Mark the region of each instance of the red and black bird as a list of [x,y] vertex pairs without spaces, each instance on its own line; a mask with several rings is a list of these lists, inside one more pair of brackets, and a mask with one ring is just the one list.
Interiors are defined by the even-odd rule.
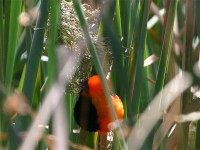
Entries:
[[[78,100],[75,105],[74,110],[74,114],[75,120],[79,126],[85,130],[92,132],[96,132],[97,131],[102,134],[104,134],[110,131],[108,127],[109,124],[114,121],[112,117],[111,111],[104,92],[100,78],[98,75],[93,75],[95,76],[90,77],[84,84]],[[111,95],[111,99],[118,118],[120,120],[122,120],[124,115],[124,109],[123,104],[120,98],[116,95]],[[107,80],[108,86],[109,84]]]

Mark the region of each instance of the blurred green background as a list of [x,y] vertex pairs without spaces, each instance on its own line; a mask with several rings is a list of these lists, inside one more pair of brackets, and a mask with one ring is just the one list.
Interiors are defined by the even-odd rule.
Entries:
[[[55,130],[56,125],[67,135],[65,148],[74,149],[179,149],[200,149],[200,128],[198,112],[200,108],[199,97],[199,66],[198,68],[200,46],[199,42],[200,32],[200,0],[99,0],[95,1],[89,0],[80,1],[74,0],[0,0],[0,108],[0,149],[18,149],[29,136],[29,130],[39,111],[48,99],[56,83],[61,87],[61,93],[64,97],[54,100],[59,102],[64,100],[64,115],[66,122],[60,126],[60,121],[56,122],[54,113],[60,108],[58,102],[50,111],[46,120],[46,124],[38,124],[37,130],[41,127],[44,133],[32,142],[34,149],[53,149],[56,142],[54,135],[59,131]],[[105,78],[109,74],[113,92],[122,99],[125,110],[124,122],[114,130],[112,135],[102,136],[95,133],[89,133],[79,129],[73,118],[73,109],[81,88],[79,84],[93,74],[99,74],[101,78],[108,102],[110,102],[110,97]],[[66,81],[62,76],[58,60],[74,63],[74,66],[68,67],[65,71]],[[178,89],[172,102],[167,101],[171,93],[164,91],[168,83]],[[69,52],[63,59],[59,54],[59,45],[64,45]],[[154,98],[160,91],[159,100],[155,108],[150,105]],[[153,112],[151,111],[156,108],[155,115],[159,118],[144,118]],[[191,114],[185,122],[181,115],[196,112],[195,117]],[[174,79],[175,75],[180,77],[181,84],[177,84]],[[183,79],[185,72],[189,73],[189,77]],[[137,146],[132,146],[131,141],[135,142]],[[78,53],[78,58],[71,53]],[[70,70],[74,70],[73,75],[70,74]],[[112,137],[111,142],[106,139]],[[62,141],[63,136],[57,139]],[[65,86],[60,81],[66,82]],[[148,127],[148,122],[153,125]],[[111,111],[114,106],[110,105]],[[167,107],[163,110],[161,106]],[[114,118],[116,114],[112,111]],[[147,122],[145,126],[142,121]],[[138,132],[133,131],[138,128]],[[150,133],[146,132],[148,128]]]

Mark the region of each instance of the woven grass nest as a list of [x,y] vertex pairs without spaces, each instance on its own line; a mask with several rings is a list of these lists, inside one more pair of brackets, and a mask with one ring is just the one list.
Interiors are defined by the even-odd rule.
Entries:
[[[60,6],[61,11],[59,28],[58,33],[58,41],[62,44],[66,45],[70,50],[78,52],[82,51],[78,45],[78,43],[79,45],[81,40],[83,41],[84,40],[84,36],[81,27],[80,27],[78,18],[74,9],[73,6],[72,2],[66,2],[65,0],[61,0],[61,8]],[[98,37],[98,32],[100,21],[100,10],[98,9],[92,9],[89,5],[85,4],[82,4],[82,8],[85,15],[85,18],[88,24],[88,29],[93,42],[95,46],[103,67],[105,71],[105,73],[107,73],[110,67],[111,57],[109,50],[108,44],[104,44],[107,42],[104,40],[101,39],[103,38]],[[77,68],[75,73],[67,87],[67,91],[71,93],[79,93],[81,89],[81,83],[85,81],[90,75],[92,69],[93,63],[92,57],[91,56],[89,50],[86,45],[86,42],[81,42],[82,43],[81,47],[84,48],[81,59],[76,61],[80,61],[79,65]]]

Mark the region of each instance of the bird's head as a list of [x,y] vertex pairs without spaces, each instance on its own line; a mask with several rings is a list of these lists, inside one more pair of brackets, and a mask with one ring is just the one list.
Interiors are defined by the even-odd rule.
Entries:
[[[88,79],[89,92],[90,96],[92,96],[104,94],[103,86],[100,78],[98,75],[95,75],[91,77]],[[109,83],[107,80],[107,82],[109,88]]]

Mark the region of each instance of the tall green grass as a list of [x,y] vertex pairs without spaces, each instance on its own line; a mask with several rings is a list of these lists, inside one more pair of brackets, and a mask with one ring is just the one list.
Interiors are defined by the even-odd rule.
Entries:
[[[196,93],[199,89],[199,69],[197,63],[199,63],[199,41],[200,35],[199,0],[189,0],[183,1],[179,0],[134,0],[128,1],[122,0],[94,1],[100,10],[100,14],[97,41],[103,39],[101,49],[90,34],[90,24],[83,9],[92,9],[82,5],[79,0],[67,1],[74,10],[74,15],[79,19],[79,26],[84,40],[77,44],[78,49],[86,46],[90,53],[93,63],[91,75],[95,72],[100,76],[114,120],[117,117],[110,99],[110,92],[107,86],[105,78],[107,76],[98,51],[104,48],[111,54],[112,62],[109,79],[115,93],[123,100],[125,115],[123,123],[116,122],[117,127],[113,132],[113,141],[106,141],[105,137],[94,133],[89,133],[82,130],[78,132],[78,126],[73,119],[73,108],[78,98],[78,94],[68,92],[67,88],[68,82],[74,72],[69,72],[74,69],[70,63],[77,65],[84,54],[80,50],[78,55],[69,52],[64,58],[59,55],[61,42],[59,31],[62,23],[60,1],[48,0],[23,1],[19,0],[0,0],[0,105],[0,149],[16,149],[16,147],[24,146],[29,142],[36,149],[52,148],[56,141],[54,135],[58,135],[59,143],[67,149],[82,149],[86,147],[93,149],[103,149],[110,144],[113,149],[195,149],[199,149],[199,120],[192,116],[184,116],[189,113],[198,111],[200,107],[198,94],[191,92],[190,87],[196,87]],[[33,123],[37,112],[43,112],[46,104],[51,104],[47,114],[40,128]],[[28,141],[31,139],[30,128],[35,130],[42,129],[42,136],[33,141]],[[26,27],[20,20],[27,19],[26,16],[19,19],[25,11],[30,21]],[[59,69],[60,60],[65,62],[68,68]],[[65,116],[65,123],[60,124],[59,117]],[[48,62],[41,59],[42,55],[48,56]],[[68,51],[74,46],[65,45]],[[159,14],[161,9],[165,10],[164,15]],[[61,114],[56,108],[64,109]],[[26,97],[26,101],[22,100],[22,95]],[[60,137],[69,137],[64,140]],[[151,23],[151,28],[146,27]],[[184,121],[185,117],[190,121]],[[183,84],[177,85],[178,81]],[[78,60],[75,64],[73,60]],[[145,62],[150,64],[145,66]],[[55,101],[50,101],[55,97]],[[59,126],[63,134],[59,131]]]

